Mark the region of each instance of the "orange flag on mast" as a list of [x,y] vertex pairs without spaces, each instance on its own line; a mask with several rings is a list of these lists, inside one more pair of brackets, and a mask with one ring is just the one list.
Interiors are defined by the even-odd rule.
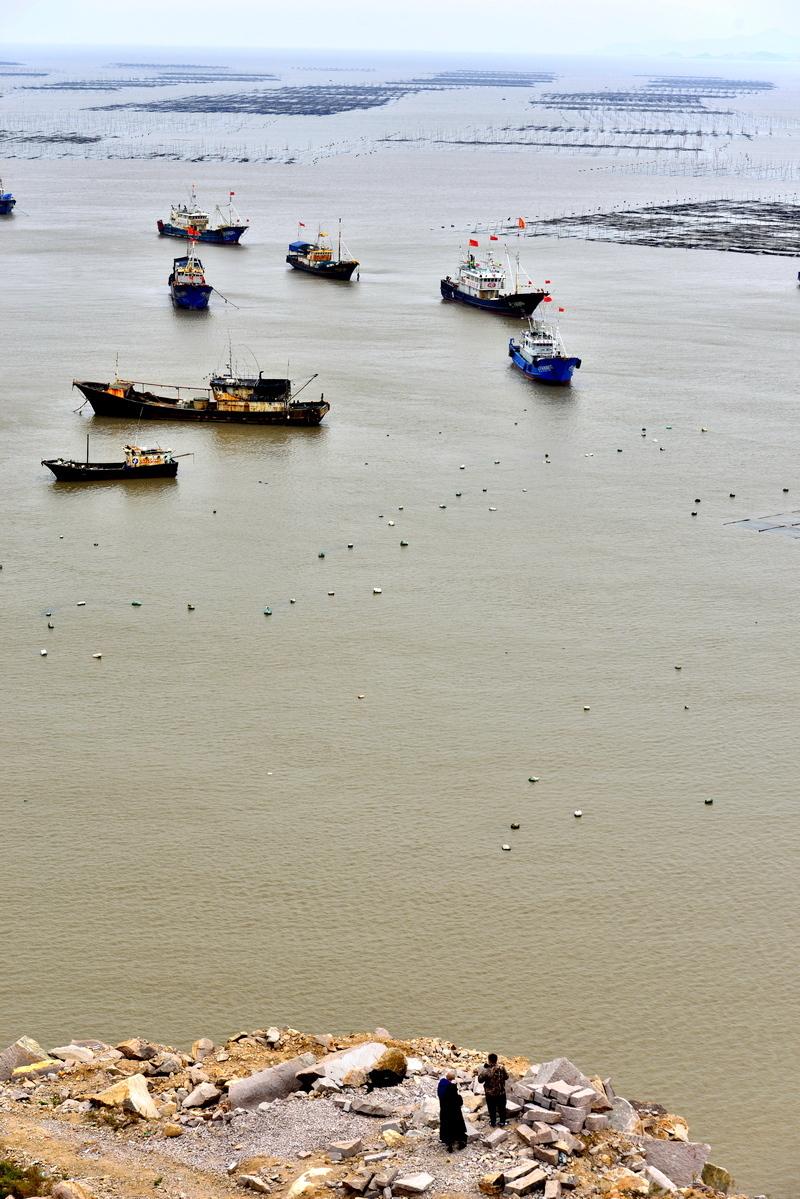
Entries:
[[517,221],[517,226],[521,229],[525,229],[527,225],[523,217],[519,217]]

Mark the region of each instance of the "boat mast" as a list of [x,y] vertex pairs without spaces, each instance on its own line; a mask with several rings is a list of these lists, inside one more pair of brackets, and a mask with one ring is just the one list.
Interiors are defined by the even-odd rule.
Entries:
[[338,220],[338,242],[337,261],[341,261],[341,226],[342,222],[340,217]]
[[88,466],[89,460],[89,435],[87,432],[86,441],[86,463]]

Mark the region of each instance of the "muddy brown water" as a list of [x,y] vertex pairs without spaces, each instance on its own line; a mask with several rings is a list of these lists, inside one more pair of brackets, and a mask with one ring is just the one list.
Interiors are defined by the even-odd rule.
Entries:
[[[728,521],[799,508],[796,263],[782,259],[538,239],[521,247],[531,278],[552,279],[569,350],[584,359],[571,390],[539,390],[510,369],[505,346],[516,325],[439,302],[438,277],[455,268],[460,232],[473,217],[532,211],[544,203],[677,195],[684,181],[594,178],[580,161],[482,151],[459,153],[397,152],[291,168],[128,162],[15,161],[18,214],[0,227],[2,274],[2,744],[3,748],[1,1038],[146,1035],[177,1044],[275,1022],[321,1031],[385,1026],[543,1059],[561,1052],[614,1079],[619,1092],[679,1110],[745,1187],[789,1199],[795,1174],[787,1094],[798,1046],[797,890],[798,547],[790,538],[733,528]],[[196,383],[224,361],[228,334],[241,361],[299,381],[314,372],[333,409],[317,431],[133,424],[79,415],[71,378],[128,378]],[[210,281],[239,307],[214,299],[207,317],[172,311],[165,280],[181,244],[156,238],[153,223],[186,189],[189,171],[214,194],[234,188],[253,225],[241,249],[201,247]],[[57,487],[39,459],[82,452],[89,431],[93,458],[112,459],[128,439],[155,440],[185,454],[175,483]],[[332,286],[288,272],[282,258],[299,219],[343,213],[362,281]]]

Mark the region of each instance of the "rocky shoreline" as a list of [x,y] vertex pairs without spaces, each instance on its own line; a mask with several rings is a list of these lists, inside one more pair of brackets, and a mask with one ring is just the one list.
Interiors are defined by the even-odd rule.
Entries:
[[[156,1193],[174,1199],[220,1199],[246,1190],[283,1199],[400,1199],[404,1196],[482,1195],[538,1199],[626,1199],[630,1196],[670,1195],[687,1199],[733,1199],[736,1184],[726,1170],[709,1162],[710,1146],[690,1140],[687,1122],[659,1105],[616,1096],[611,1080],[585,1074],[565,1057],[546,1062],[500,1057],[509,1072],[507,1127],[491,1128],[478,1073],[486,1054],[436,1039],[395,1040],[385,1029],[342,1037],[303,1034],[289,1027],[240,1032],[221,1045],[201,1037],[186,1053],[136,1037],[113,1046],[85,1038],[48,1050],[25,1036],[0,1053],[0,1196],[52,1195],[53,1199],[136,1199]],[[438,1139],[437,1081],[445,1070],[454,1070],[463,1097],[468,1143],[464,1151],[449,1153]]]

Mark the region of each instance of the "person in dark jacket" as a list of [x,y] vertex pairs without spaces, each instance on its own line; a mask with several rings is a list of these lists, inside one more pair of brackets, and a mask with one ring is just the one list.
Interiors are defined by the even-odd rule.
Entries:
[[437,1090],[440,1108],[439,1138],[451,1153],[454,1148],[461,1149],[466,1148],[467,1140],[466,1128],[462,1112],[463,1101],[455,1082],[455,1073],[449,1070],[445,1077],[440,1080]]
[[497,1053],[490,1053],[486,1063],[478,1075],[478,1079],[483,1085],[491,1125],[505,1126],[507,1122],[506,1101],[506,1085],[509,1076],[504,1066],[498,1063]]

